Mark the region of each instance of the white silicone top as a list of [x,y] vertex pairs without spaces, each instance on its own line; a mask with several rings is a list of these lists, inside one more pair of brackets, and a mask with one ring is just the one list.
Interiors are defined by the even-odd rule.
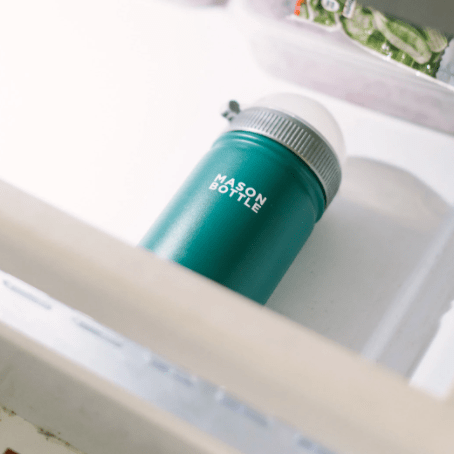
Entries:
[[340,163],[343,163],[345,156],[345,149],[344,140],[340,129],[336,121],[330,112],[319,102],[301,95],[289,93],[280,93],[267,96],[255,102],[252,106],[257,107],[265,107],[281,111],[296,118],[309,126],[317,132],[329,143],[336,154]]

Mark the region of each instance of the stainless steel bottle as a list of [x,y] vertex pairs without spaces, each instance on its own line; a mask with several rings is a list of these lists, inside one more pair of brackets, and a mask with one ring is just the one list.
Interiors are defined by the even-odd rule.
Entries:
[[297,95],[281,94],[267,97],[242,111],[234,100],[223,114],[229,121],[229,126],[194,170],[156,222],[147,233],[140,244],[162,257],[183,265],[260,303],[265,303],[305,243],[313,228],[337,192],[342,177],[337,153],[342,153],[343,147],[342,136],[333,117],[317,102]]

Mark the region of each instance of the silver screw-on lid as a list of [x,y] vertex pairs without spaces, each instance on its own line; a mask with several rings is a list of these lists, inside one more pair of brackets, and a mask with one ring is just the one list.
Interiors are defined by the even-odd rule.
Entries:
[[341,179],[341,167],[333,146],[317,129],[303,119],[289,113],[269,107],[261,106],[253,106],[241,111],[236,101],[230,101],[221,114],[230,121],[229,131],[244,131],[253,132],[268,137],[285,146],[303,160],[315,174],[323,187],[325,198],[325,210],[329,205],[339,189]]

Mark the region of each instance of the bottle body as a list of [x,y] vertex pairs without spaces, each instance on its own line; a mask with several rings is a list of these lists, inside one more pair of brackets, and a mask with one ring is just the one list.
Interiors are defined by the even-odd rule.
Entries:
[[223,134],[214,144],[210,151],[194,170],[164,211],[139,244],[166,259],[171,260],[207,277],[261,304],[265,303],[291,264],[313,230],[314,225],[323,213],[325,205],[324,193],[319,181],[310,168],[297,156],[284,146],[269,138],[251,132],[233,131]]

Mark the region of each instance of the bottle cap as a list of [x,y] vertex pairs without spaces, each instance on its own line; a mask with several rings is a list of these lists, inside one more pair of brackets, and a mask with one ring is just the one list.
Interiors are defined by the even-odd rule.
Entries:
[[344,156],[345,152],[342,134],[336,121],[326,108],[316,101],[303,96],[285,93],[268,96],[263,98],[244,110],[240,110],[239,104],[235,101],[230,101],[222,113],[230,122],[229,131],[249,131],[268,137],[285,146],[303,160],[315,174],[324,190],[325,200],[325,209],[329,206],[339,188],[341,180],[341,170],[340,161]]

